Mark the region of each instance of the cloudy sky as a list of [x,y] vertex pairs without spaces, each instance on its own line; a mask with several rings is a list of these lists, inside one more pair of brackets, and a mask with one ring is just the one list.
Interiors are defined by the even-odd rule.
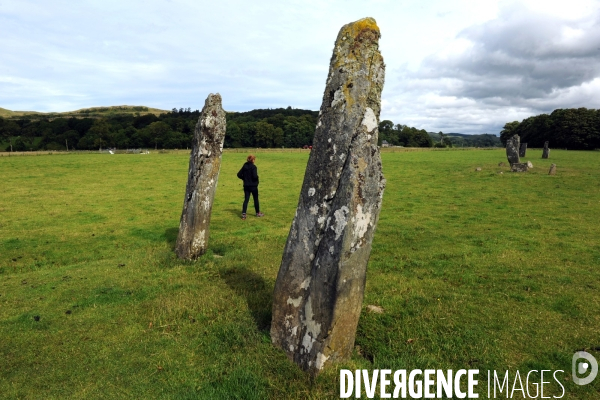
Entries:
[[0,0],[0,107],[12,110],[67,111],[86,107],[116,105],[143,105],[164,109],[187,107],[200,110],[208,93],[220,92],[227,111],[245,111],[257,108],[295,107],[319,110],[334,42],[341,25],[368,16],[376,19],[383,35],[379,45],[387,66],[381,118],[431,131],[498,134],[506,122],[566,107],[600,108],[600,0],[532,0],[510,1],[480,0],[377,0],[366,1],[282,0],[265,1],[139,0]]

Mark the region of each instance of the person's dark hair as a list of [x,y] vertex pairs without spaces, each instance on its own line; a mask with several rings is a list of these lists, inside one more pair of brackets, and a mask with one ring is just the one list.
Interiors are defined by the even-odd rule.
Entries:
[[249,155],[247,158],[247,162],[252,162],[253,164],[256,158],[254,155]]

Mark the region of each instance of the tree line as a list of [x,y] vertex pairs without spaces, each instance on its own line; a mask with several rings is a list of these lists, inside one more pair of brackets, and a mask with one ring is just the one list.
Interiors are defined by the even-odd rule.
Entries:
[[[123,114],[89,117],[85,115],[64,117],[54,115],[50,117],[38,114],[8,118],[0,118],[0,151],[61,150],[97,150],[103,148],[149,148],[164,149],[189,148],[191,144],[197,122],[201,111],[181,108],[158,115],[150,114]],[[224,147],[299,147],[312,144],[318,112],[289,108],[257,110],[238,113],[227,113],[227,132]]]
[[[194,130],[201,111],[181,108],[157,115],[149,113],[114,113],[115,107],[104,109],[112,113],[103,115],[101,108],[92,109],[93,115],[85,110],[70,116],[36,114],[9,118],[0,118],[0,151],[63,150],[96,150],[104,148],[126,149],[130,148],[185,149],[191,146]],[[318,117],[318,111],[288,108],[260,109],[244,112],[226,112],[227,126],[224,147],[231,148],[250,147],[273,148],[299,148],[312,144]],[[484,146],[493,145],[491,139],[469,138],[465,135],[461,138],[429,133],[425,130],[394,123],[388,119],[379,123],[379,146],[385,141],[391,146],[418,147],[443,147],[455,145],[474,145],[470,142],[475,139]],[[141,106],[138,111],[144,111]]]
[[550,147],[578,150],[590,150],[600,148],[600,110],[583,108],[556,109],[550,114],[542,114],[527,118],[520,122],[514,121],[505,124],[500,137],[501,141],[505,146],[507,140],[515,134],[519,135],[522,143],[527,143],[529,147],[543,147],[545,141],[549,141]]

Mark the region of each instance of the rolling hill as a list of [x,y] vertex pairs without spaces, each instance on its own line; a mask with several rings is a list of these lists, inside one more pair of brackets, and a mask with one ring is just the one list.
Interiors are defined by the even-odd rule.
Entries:
[[159,115],[170,111],[143,106],[137,106],[121,105],[119,106],[95,107],[85,108],[73,111],[59,112],[51,112],[49,113],[33,111],[14,111],[2,108],[0,108],[0,117],[7,118],[12,118],[25,116],[25,115],[33,117],[79,117],[93,117],[117,115],[128,114],[138,114],[142,115],[149,114]]

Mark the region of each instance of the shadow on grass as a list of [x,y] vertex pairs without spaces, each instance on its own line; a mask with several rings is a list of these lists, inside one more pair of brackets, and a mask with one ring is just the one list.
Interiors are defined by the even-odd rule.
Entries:
[[238,208],[230,208],[223,210],[226,212],[234,215],[237,217],[241,217],[241,213],[242,205],[243,201],[240,201],[240,207]]
[[179,227],[176,227],[172,228],[167,228],[164,235],[165,239],[171,250],[174,250],[175,248],[176,243],[179,230]]
[[220,275],[226,283],[237,295],[245,297],[247,302],[248,308],[257,326],[257,329],[268,334],[270,330],[272,299],[272,288],[268,286],[263,278],[257,274],[244,268],[235,268],[224,269],[220,271]]

